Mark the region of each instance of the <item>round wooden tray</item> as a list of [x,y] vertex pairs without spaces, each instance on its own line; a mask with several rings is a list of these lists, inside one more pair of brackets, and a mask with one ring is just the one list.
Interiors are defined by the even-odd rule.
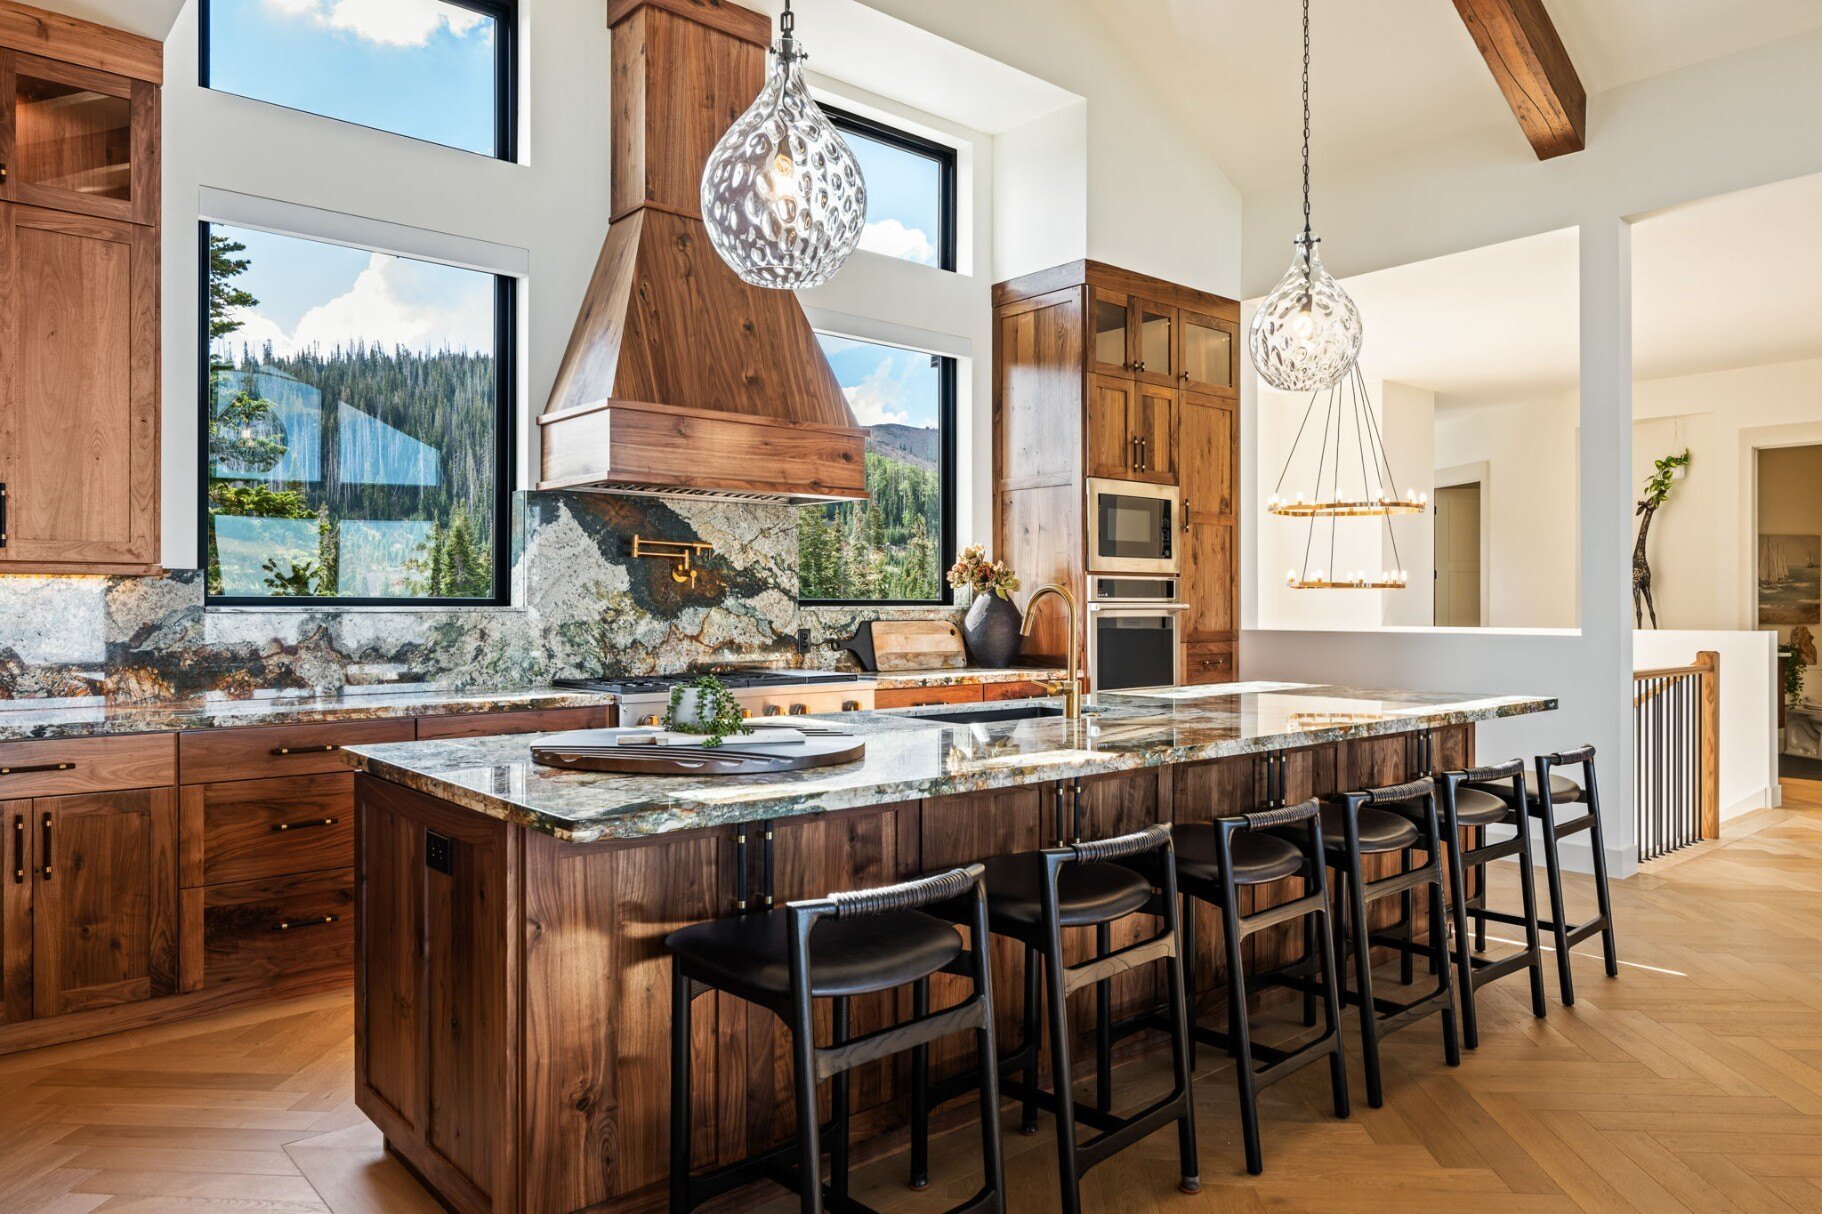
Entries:
[[738,735],[715,748],[692,748],[681,753],[670,747],[636,747],[567,749],[559,738],[531,745],[533,760],[542,765],[570,770],[617,773],[633,775],[733,775],[777,772],[834,766],[864,759],[865,739],[853,736],[809,737],[800,744],[744,748]]

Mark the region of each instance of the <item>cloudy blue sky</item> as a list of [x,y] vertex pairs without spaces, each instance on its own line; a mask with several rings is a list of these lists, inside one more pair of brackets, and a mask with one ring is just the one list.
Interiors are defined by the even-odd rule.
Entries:
[[[493,21],[441,0],[211,0],[210,81],[214,88],[484,154],[494,152]],[[222,228],[246,246],[252,266],[240,282],[260,300],[233,339],[287,351],[315,344],[328,348],[357,341],[422,349],[492,349],[494,303],[487,275],[284,236]],[[869,217],[861,248],[926,264],[937,263],[938,171],[933,162],[855,135],[849,138],[869,187]],[[936,426],[937,376],[926,354],[825,336],[825,351],[862,423]]]

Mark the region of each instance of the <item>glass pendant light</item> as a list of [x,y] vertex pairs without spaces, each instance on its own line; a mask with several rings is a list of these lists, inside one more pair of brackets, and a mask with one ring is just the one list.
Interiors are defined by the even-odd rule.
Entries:
[[1297,392],[1322,390],[1339,382],[1357,360],[1363,340],[1362,321],[1354,302],[1323,266],[1316,247],[1321,241],[1311,230],[1310,149],[1310,0],[1303,0],[1303,231],[1296,239],[1292,265],[1255,314],[1249,332],[1250,355],[1261,378],[1273,389]]
[[725,133],[709,157],[701,183],[700,204],[711,242],[724,261],[747,283],[773,289],[806,289],[821,285],[833,277],[858,245],[864,226],[868,199],[863,176],[853,151],[810,96],[802,71],[803,53],[796,44],[790,0],[785,0],[778,45],[773,49],[769,79],[755,101]]

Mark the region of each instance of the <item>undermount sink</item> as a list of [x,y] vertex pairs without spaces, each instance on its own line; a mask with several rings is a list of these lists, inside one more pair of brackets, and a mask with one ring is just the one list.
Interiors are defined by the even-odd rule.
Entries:
[[1060,717],[1064,715],[1064,709],[1059,706],[1043,704],[1039,705],[1024,705],[994,708],[962,709],[950,712],[918,714],[920,719],[956,724],[993,723]]

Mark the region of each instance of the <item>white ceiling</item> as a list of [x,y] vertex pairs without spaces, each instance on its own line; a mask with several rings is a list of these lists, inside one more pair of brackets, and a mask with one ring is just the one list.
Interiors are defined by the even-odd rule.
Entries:
[[32,0],[37,6],[163,41],[167,36],[186,0]]
[[[1445,0],[1313,0],[1313,94],[1318,228],[1322,171],[1380,157],[1481,127],[1516,159],[1533,156],[1456,10]],[[1119,47],[1146,66],[1160,96],[1205,144],[1244,195],[1295,181],[1300,133],[1300,5],[1291,0],[1081,0],[1099,12]],[[1588,92],[1593,93],[1822,27],[1822,5],[1813,0],[1547,0],[1547,5]]]
[[[1822,357],[1822,235],[1814,220],[1822,211],[1822,174],[1704,200],[1641,217],[1633,226],[1634,362],[1637,379],[1653,379]],[[1455,403],[1509,400],[1576,388],[1579,376],[1577,239],[1574,232],[1551,233],[1345,280],[1365,319],[1363,367],[1372,375],[1436,391]]]

